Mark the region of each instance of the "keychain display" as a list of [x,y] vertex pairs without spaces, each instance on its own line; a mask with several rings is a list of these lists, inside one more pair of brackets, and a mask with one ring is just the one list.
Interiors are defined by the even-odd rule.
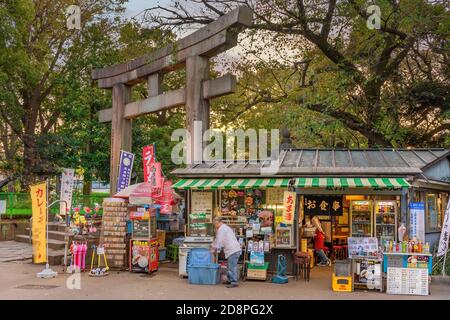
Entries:
[[[97,246],[93,245],[92,247],[93,251],[91,261],[91,269],[89,275],[89,276],[96,277],[100,277],[109,275],[108,270],[109,272],[109,268],[107,262],[104,245],[100,245],[97,248]],[[97,268],[94,269],[95,259],[96,255],[98,260]],[[105,267],[101,268],[101,261],[103,257]]]

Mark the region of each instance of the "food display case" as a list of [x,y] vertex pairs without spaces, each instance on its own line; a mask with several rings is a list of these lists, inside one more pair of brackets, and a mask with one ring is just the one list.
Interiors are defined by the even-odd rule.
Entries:
[[132,227],[132,238],[139,239],[150,239],[157,238],[157,229],[156,208],[142,207],[135,206],[129,208],[129,216],[131,221]]
[[360,200],[356,201],[351,201],[350,206],[350,225],[351,229],[350,232],[352,237],[371,237],[373,232],[372,228],[373,224],[372,217],[373,219],[372,210],[372,202],[367,200]]
[[397,206],[396,201],[388,201],[384,200],[382,201],[375,201],[375,209],[374,213],[375,217],[375,232],[374,236],[376,236],[378,240],[379,244],[381,244],[388,240],[396,241],[397,221]]

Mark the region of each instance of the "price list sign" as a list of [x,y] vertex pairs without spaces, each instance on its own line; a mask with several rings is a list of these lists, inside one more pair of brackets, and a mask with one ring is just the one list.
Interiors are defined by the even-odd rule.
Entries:
[[387,294],[410,295],[428,295],[429,291],[428,280],[428,273],[427,269],[417,269],[405,268],[389,267],[387,274]]

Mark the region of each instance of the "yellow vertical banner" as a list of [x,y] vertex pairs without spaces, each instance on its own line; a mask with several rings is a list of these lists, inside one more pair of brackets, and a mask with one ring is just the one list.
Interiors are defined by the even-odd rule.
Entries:
[[286,191],[285,190],[284,195],[283,206],[284,204],[283,211],[283,223],[286,224],[293,224],[295,211],[296,197],[296,193],[294,192]]
[[46,235],[47,213],[46,209],[47,207],[47,183],[45,182],[37,185],[31,186],[32,214],[32,235],[33,255],[33,259],[34,263],[46,263]]

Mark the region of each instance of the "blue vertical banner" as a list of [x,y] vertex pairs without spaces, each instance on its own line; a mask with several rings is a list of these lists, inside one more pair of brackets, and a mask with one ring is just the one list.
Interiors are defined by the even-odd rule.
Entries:
[[124,189],[128,187],[130,184],[132,168],[133,168],[134,159],[135,155],[131,153],[121,150],[120,160],[119,173],[117,188],[117,192],[119,192]]
[[418,240],[425,241],[425,203],[421,202],[410,202],[409,205],[410,213],[409,211],[410,217],[410,238],[416,237]]

